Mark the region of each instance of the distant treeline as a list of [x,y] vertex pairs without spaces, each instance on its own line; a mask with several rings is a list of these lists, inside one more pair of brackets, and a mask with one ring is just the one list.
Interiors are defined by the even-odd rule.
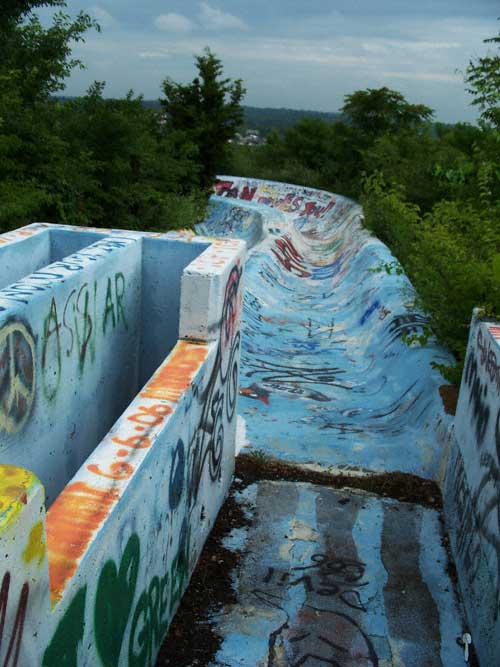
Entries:
[[273,130],[281,132],[296,125],[300,121],[306,118],[314,118],[319,119],[325,122],[333,122],[342,118],[342,114],[337,112],[322,112],[307,110],[299,110],[283,108],[261,108],[248,106],[244,106],[244,125],[245,129],[257,129],[262,135],[266,136]]
[[[302,110],[283,108],[263,108],[243,105],[244,115],[242,130],[253,129],[258,130],[262,136],[267,136],[271,131],[275,130],[281,132],[294,126],[300,121],[306,118],[312,118],[319,119],[325,122],[332,122],[343,119],[341,112],[323,112],[308,110]],[[162,108],[159,100],[148,100],[144,99],[142,103],[145,108],[160,111]],[[58,96],[59,101],[72,100],[76,98],[69,96]]]

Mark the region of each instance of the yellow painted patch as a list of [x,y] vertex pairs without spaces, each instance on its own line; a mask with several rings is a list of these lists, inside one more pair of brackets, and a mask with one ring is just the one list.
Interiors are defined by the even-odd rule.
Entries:
[[23,468],[11,465],[0,465],[0,533],[4,531],[20,513],[23,507],[27,503],[29,490],[35,485],[40,483],[35,475],[29,471]]
[[40,567],[44,559],[46,551],[46,543],[43,537],[43,521],[38,521],[33,527],[30,533],[28,544],[22,554],[24,560],[28,565],[35,559],[39,560],[37,564]]

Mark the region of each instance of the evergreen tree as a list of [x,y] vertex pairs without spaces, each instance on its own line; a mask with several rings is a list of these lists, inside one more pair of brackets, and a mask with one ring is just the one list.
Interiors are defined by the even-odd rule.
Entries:
[[238,128],[242,123],[244,114],[241,102],[246,92],[240,79],[234,80],[223,78],[223,65],[207,46],[202,55],[196,57],[196,65],[199,75],[189,84],[185,85],[177,83],[167,77],[163,83],[164,98],[161,102],[166,115],[167,129],[185,133],[189,141],[197,147],[198,159],[202,166],[200,177],[200,185],[208,189],[212,184],[218,169],[225,159],[228,141],[234,137]]

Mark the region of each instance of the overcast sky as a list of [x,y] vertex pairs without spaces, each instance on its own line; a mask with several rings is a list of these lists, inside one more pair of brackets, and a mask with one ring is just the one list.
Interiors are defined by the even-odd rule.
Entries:
[[463,73],[469,60],[487,52],[481,40],[499,34],[500,0],[252,0],[248,2],[237,0],[96,0],[68,0],[68,10],[71,15],[84,8],[99,21],[103,32],[88,32],[85,44],[75,46],[74,52],[87,64],[87,69],[73,73],[67,84],[67,95],[82,95],[93,80],[107,81],[106,95],[122,97],[130,88],[150,99],[159,97],[161,82],[167,75],[177,81],[189,81],[196,75],[192,57],[208,45],[220,57],[229,76],[243,78],[247,91],[247,105],[337,111],[342,104],[344,95],[359,89],[387,86],[401,92],[412,102],[424,103],[436,110],[436,119],[444,121],[473,121],[477,114],[464,90]]

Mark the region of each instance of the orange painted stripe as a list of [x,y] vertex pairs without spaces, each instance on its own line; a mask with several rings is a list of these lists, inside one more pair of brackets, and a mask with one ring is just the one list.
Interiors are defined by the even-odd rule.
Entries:
[[119,492],[115,489],[104,490],[96,488],[84,482],[74,482],[66,487],[48,510],[46,524],[48,551],[51,598],[53,604],[60,599],[67,582],[75,573],[78,563],[88,546],[92,537],[108,515],[112,506],[119,498]]
[[143,398],[168,400],[176,403],[191,384],[193,378],[207,357],[209,347],[205,344],[195,344],[180,340],[175,347],[165,364],[159,369],[150,382],[140,394]]
[[500,326],[496,326],[494,325],[488,327],[490,331],[494,338],[499,339],[500,339]]

